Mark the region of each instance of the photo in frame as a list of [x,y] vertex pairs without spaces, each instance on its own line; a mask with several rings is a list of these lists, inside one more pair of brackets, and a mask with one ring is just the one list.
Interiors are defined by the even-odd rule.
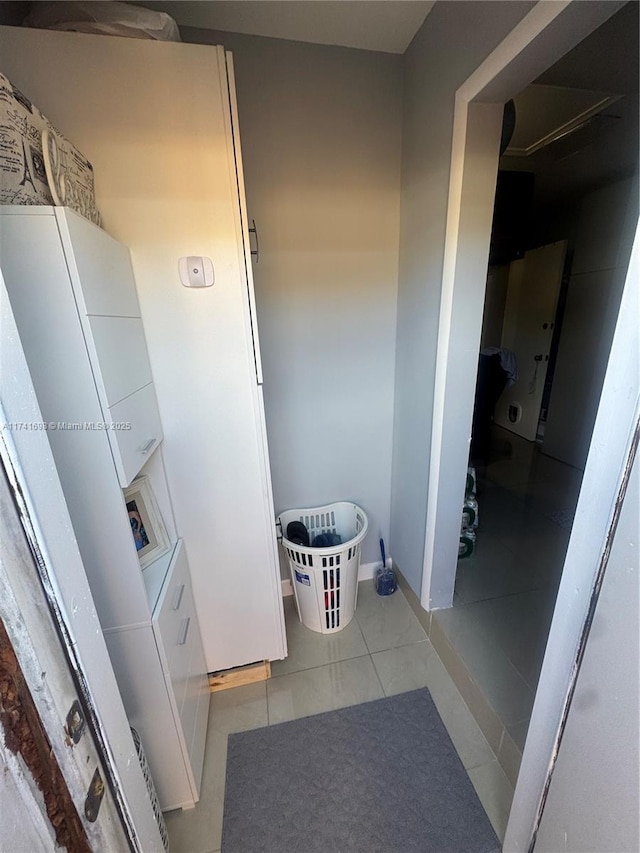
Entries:
[[123,491],[134,543],[142,570],[170,550],[169,538],[158,508],[148,477],[144,476],[137,479]]

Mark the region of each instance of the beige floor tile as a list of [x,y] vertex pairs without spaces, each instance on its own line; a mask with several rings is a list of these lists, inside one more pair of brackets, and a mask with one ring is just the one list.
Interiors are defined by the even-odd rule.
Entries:
[[213,849],[219,848],[221,844],[226,766],[227,734],[215,733],[207,739],[205,755],[205,765],[200,800],[193,809],[182,811],[178,810],[166,813],[165,818],[170,840],[171,853],[206,853]]
[[235,688],[212,694],[211,699],[200,800],[193,809],[172,811],[165,814],[172,853],[207,853],[220,847],[222,831],[226,766],[227,738],[229,733],[243,731],[266,726],[268,722],[267,711],[266,682]]
[[460,560],[458,564],[455,589],[457,598],[456,604],[468,604],[537,589],[544,583],[544,579],[539,572],[532,571],[530,565],[503,543],[488,535],[484,529],[478,532],[477,546],[475,552],[468,558]]
[[447,671],[471,712],[492,749],[497,753],[502,737],[504,727],[479,686],[471,676],[464,662],[447,638],[435,615],[432,621],[431,640]]
[[378,596],[372,583],[360,583],[356,613],[356,619],[362,631],[368,650],[372,653],[387,649],[415,643],[426,639],[426,633],[414,614],[400,589],[390,596]]
[[468,774],[493,827],[499,839],[503,842],[513,797],[513,788],[497,761],[493,761],[478,767],[468,770]]
[[464,701],[430,642],[426,641],[415,645],[406,646],[377,653],[371,656],[387,696],[425,687],[428,689],[442,720],[465,767],[474,767],[492,760],[494,754]]
[[428,687],[434,662],[439,660],[438,656],[428,639],[419,643],[378,652],[372,655],[373,662],[383,687],[385,695],[389,696],[411,691],[424,687]]
[[293,595],[285,598],[285,617],[289,655],[285,660],[272,662],[272,675],[277,676],[317,667],[325,664],[367,655],[368,650],[358,623],[355,618],[342,630],[333,634],[321,634],[307,628],[298,618]]
[[512,664],[501,645],[492,633],[496,623],[493,615],[495,602],[508,602],[517,596],[512,596],[507,599],[499,599],[489,602],[482,602],[437,612],[434,618],[443,629],[447,637],[504,725],[520,722],[530,715],[533,704],[534,692]]
[[268,725],[267,700],[267,681],[260,682],[213,693],[210,698],[210,705],[208,729],[208,735],[213,731],[228,733],[243,731],[262,727]]
[[269,721],[270,725],[369,701],[383,697],[384,693],[370,656],[348,660],[294,673],[271,678],[267,683]]

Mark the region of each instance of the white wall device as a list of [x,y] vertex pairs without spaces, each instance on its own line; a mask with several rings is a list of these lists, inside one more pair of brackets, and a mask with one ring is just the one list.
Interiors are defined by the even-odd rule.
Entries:
[[179,259],[179,274],[181,283],[186,287],[208,287],[214,285],[214,269],[213,264],[210,258],[197,256],[187,256]]

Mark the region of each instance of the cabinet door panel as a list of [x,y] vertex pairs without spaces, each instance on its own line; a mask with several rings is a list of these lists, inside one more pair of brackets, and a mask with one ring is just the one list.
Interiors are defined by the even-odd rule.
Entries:
[[168,637],[176,634],[181,619],[188,610],[187,599],[185,595],[189,586],[189,578],[188,565],[182,539],[178,539],[169,568],[153,614],[153,619],[159,626],[163,636]]
[[194,777],[199,793],[201,786],[205,748],[210,702],[210,697],[208,676],[205,670],[200,680],[197,712],[189,754]]
[[66,251],[68,265],[77,299],[83,313],[97,315],[139,317],[140,313],[135,282],[128,248],[117,241],[100,228],[70,210],[58,208],[56,214]]
[[111,659],[118,676],[118,684],[130,723],[138,730],[143,744],[162,810],[193,805],[195,795],[191,782],[191,771],[169,697],[165,677],[161,667],[153,634],[149,626],[137,629],[105,631],[105,638]]
[[101,395],[105,400],[107,407],[112,407],[131,394],[152,382],[152,377],[141,318],[91,316],[87,318],[95,352],[91,354],[95,373]]
[[[196,722],[200,713],[199,708],[203,694],[209,697],[209,689],[208,676],[204,654],[197,625],[194,625],[190,645],[189,675],[187,681],[180,715],[188,744],[192,741],[195,735]],[[206,732],[206,719],[204,726]],[[207,703],[207,715],[208,713],[208,701]],[[195,616],[195,605],[193,611]]]
[[[199,671],[190,673],[186,681],[184,695],[182,705],[180,712],[180,717],[186,741],[190,749],[192,743],[195,730],[198,713],[198,707],[203,684],[203,673],[201,669]],[[196,778],[198,778],[193,767]]]
[[185,743],[188,750],[196,787],[200,786],[204,753],[204,745],[208,720],[209,690],[207,669],[192,592],[187,559],[182,540],[178,540],[171,564],[154,612],[153,621],[161,662],[175,696]]
[[[198,629],[190,587],[188,565],[182,542],[178,541],[173,560],[154,617],[154,624],[159,634],[159,646],[163,667],[171,681],[178,708],[182,708],[189,678],[193,644],[197,639]],[[190,733],[185,735],[186,743],[190,742]]]
[[[197,630],[197,623],[192,611],[180,617],[177,629],[168,636],[162,634],[162,639],[169,665],[167,674],[171,681],[178,708],[182,708],[187,690],[190,674],[190,663],[193,639]],[[190,736],[187,732],[184,736],[189,743]]]
[[106,422],[110,424],[108,433],[120,482],[124,488],[130,484],[162,440],[162,428],[153,384],[149,384],[107,410]]

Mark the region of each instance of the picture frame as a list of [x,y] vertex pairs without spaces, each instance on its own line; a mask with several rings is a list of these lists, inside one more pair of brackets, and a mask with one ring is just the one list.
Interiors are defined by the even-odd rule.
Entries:
[[164,524],[148,476],[142,476],[133,481],[131,485],[124,489],[123,493],[131,527],[133,540],[142,570],[169,551],[171,547],[166,528]]

